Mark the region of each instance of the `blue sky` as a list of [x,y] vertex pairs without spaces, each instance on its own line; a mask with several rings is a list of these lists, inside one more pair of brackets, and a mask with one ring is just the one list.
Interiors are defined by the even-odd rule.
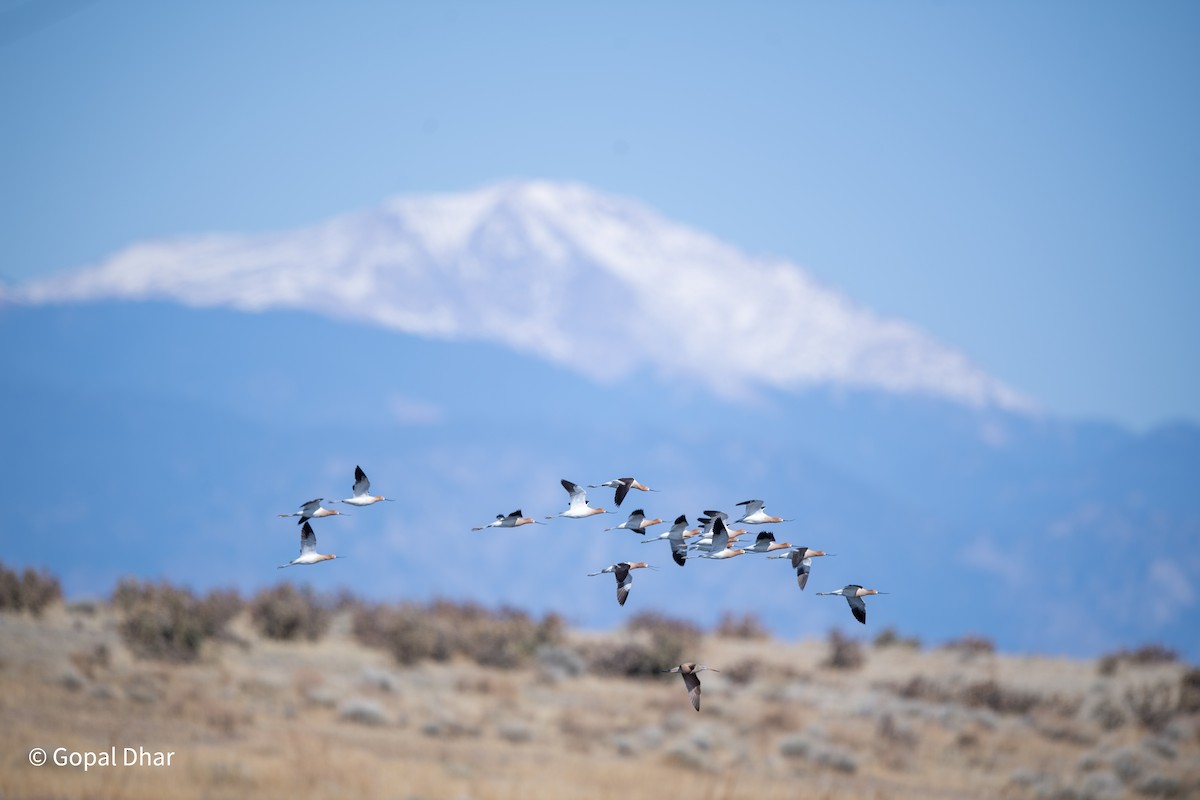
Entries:
[[702,228],[750,252],[784,256],[879,312],[909,318],[1056,414],[1111,419],[1142,428],[1180,418],[1200,423],[1199,323],[1192,310],[1200,281],[1196,221],[1200,7],[1185,3],[693,3],[161,3],[159,2],[0,3],[0,175],[0,280],[14,282],[90,263],[135,240],[215,230],[248,232],[299,226],[400,193],[461,190],[508,178],[570,179],[641,199],[669,217]]

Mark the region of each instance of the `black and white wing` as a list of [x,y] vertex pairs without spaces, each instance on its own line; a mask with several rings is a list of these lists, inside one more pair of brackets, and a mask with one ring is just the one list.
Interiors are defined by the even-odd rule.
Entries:
[[352,487],[352,493],[354,497],[364,496],[368,494],[370,487],[370,482],[360,466],[356,465],[355,472],[355,482]]
[[809,551],[807,547],[802,547],[792,551],[791,556],[791,563],[796,571],[798,587],[803,591],[805,589],[808,578],[811,572],[812,559],[805,554]]
[[306,520],[302,527],[300,541],[300,556],[302,557],[308,554],[315,552],[317,544],[315,534],[310,524]]
[[628,562],[621,562],[615,566],[613,571],[616,579],[617,587],[617,598],[620,605],[624,605],[629,594],[632,582],[631,571]]

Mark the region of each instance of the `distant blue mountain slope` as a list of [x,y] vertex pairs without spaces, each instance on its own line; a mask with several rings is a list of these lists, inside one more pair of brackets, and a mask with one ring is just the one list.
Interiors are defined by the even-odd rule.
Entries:
[[[831,626],[868,636],[888,625],[936,641],[973,632],[991,637],[1006,649],[1086,654],[1158,640],[1199,658],[1200,497],[1191,486],[1200,470],[1200,430],[1176,425],[1138,436],[1110,426],[971,409],[948,402],[865,393],[776,394],[742,405],[715,399],[698,386],[635,375],[607,386],[495,345],[424,340],[299,313],[190,310],[167,304],[112,304],[0,309],[0,391],[2,395],[0,478],[9,493],[0,538],[5,563],[43,565],[63,577],[68,593],[106,593],[123,574],[250,591],[284,578],[390,599],[449,596],[562,613],[579,625],[610,626],[638,610],[655,609],[710,625],[726,610],[752,610],[783,637],[820,636]],[[804,594],[785,563],[748,555],[725,562],[672,563],[664,543],[642,545],[635,533],[606,531],[635,507],[666,520],[716,507],[736,516],[738,502],[754,497],[790,521],[769,527],[779,538],[836,552],[838,557],[819,560]],[[321,550],[347,556],[347,560],[279,573],[299,548],[296,521],[275,518],[315,496],[348,497],[356,463],[368,471],[376,491],[398,500],[316,523]],[[503,531],[469,531],[517,508],[539,518],[566,508],[560,477],[588,485],[631,473],[661,492],[631,494],[617,514]],[[893,593],[870,601],[868,627],[858,626],[839,599],[813,595],[852,581]],[[617,607],[611,577],[585,575],[617,560],[649,560],[659,571],[638,571],[628,605]],[[595,489],[591,503],[612,509],[612,490]],[[586,361],[605,359],[600,351],[579,354]]]

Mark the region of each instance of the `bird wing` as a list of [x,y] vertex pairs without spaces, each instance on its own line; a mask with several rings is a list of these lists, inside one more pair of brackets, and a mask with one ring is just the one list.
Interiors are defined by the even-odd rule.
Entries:
[[689,698],[696,711],[700,711],[700,698],[701,690],[699,677],[693,672],[683,672],[682,676],[689,695]]
[[763,509],[765,504],[762,500],[748,500],[737,504],[740,506],[746,506],[746,508],[744,516],[749,516]]
[[811,558],[800,559],[800,563],[796,565],[797,582],[800,590],[804,590],[811,571]]
[[300,555],[303,556],[308,553],[315,552],[316,546],[316,539],[314,531],[309,523],[305,521],[302,527],[301,534]]
[[614,573],[617,584],[617,596],[619,604],[623,606],[628,596],[632,582],[631,572],[628,563],[623,562],[615,566]]
[[320,508],[323,498],[318,498],[305,502],[300,507],[301,514],[307,516],[312,516],[313,513]]
[[614,502],[619,507],[626,496],[634,480],[633,478],[618,478],[616,488]]
[[668,540],[670,544],[674,561],[679,565],[683,567],[686,560],[687,546],[684,541],[683,532],[686,527],[686,519],[682,516],[677,519],[676,523],[668,533]]
[[714,519],[712,539],[710,547],[711,552],[719,552],[728,548],[728,542],[729,536],[728,531],[722,519],[718,517]]
[[803,546],[795,549],[791,552],[790,561],[793,567],[796,571],[798,587],[803,591],[805,589],[808,578],[811,572],[812,558],[806,554],[810,551],[808,547]]
[[756,538],[756,543],[761,544],[766,544],[776,542],[775,537],[773,533],[764,531],[759,533]]
[[560,481],[569,494],[569,507],[587,506],[586,492],[582,487],[564,479]]
[[355,482],[352,488],[352,492],[355,497],[366,495],[369,491],[370,486],[370,482],[360,466],[356,466],[355,473]]
[[866,608],[865,603],[861,598],[854,595],[850,595],[846,597],[854,617],[862,624],[866,624]]

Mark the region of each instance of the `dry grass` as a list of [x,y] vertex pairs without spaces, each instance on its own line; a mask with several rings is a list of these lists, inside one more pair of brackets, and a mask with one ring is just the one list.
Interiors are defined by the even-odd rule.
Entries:
[[[317,640],[275,640],[260,633],[245,609],[227,623],[227,636],[205,639],[193,662],[139,659],[120,636],[122,614],[107,606],[69,609],[55,602],[39,618],[23,612],[0,615],[0,797],[125,799],[230,797],[551,799],[692,796],[700,798],[1000,798],[1194,796],[1200,791],[1200,718],[1192,700],[1196,671],[1176,661],[1156,661],[1101,674],[1094,662],[1009,657],[976,649],[893,647],[861,648],[858,666],[835,669],[837,640],[790,643],[680,629],[670,620],[645,618],[630,628],[600,635],[558,630],[534,659],[491,666],[468,651],[402,664],[388,650],[364,644],[354,635],[352,607],[335,613],[328,631]],[[627,676],[594,669],[595,653],[653,640],[653,648],[672,649],[682,641],[690,658],[725,670],[704,675],[702,713],[693,712],[678,675]],[[31,746],[93,751],[128,746],[175,752],[172,767],[32,767],[26,761]],[[485,616],[521,631],[538,627],[518,615],[445,608],[461,624],[482,625]]]

